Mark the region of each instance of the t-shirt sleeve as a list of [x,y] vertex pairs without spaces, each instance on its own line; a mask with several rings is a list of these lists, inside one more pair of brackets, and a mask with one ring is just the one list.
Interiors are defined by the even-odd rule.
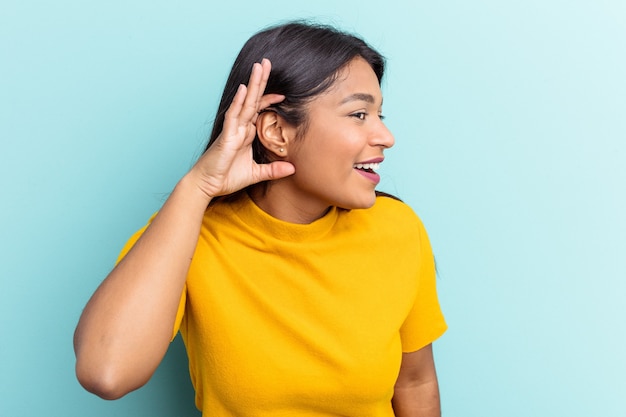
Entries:
[[[187,288],[185,283],[181,296],[173,328],[171,340],[173,341],[179,330],[185,310]],[[133,234],[130,239],[126,242],[117,259],[116,266],[126,255],[129,252],[145,231],[155,215],[153,215],[145,226]]]
[[446,331],[447,326],[439,304],[436,287],[436,275],[434,258],[428,236],[423,224],[419,220],[419,227],[418,270],[418,288],[414,304],[400,330],[403,352],[411,352],[416,351],[431,343],[442,335]]

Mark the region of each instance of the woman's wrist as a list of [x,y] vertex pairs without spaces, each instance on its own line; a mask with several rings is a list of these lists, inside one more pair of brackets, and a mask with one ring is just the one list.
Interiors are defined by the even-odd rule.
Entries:
[[180,197],[187,203],[193,206],[198,205],[204,210],[215,196],[210,195],[200,187],[199,182],[195,177],[194,173],[190,171],[182,177],[175,187],[173,193],[180,194]]

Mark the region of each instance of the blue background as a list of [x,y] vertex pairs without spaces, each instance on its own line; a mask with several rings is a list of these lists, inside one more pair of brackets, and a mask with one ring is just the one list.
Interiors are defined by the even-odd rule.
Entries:
[[116,402],[106,402],[82,390],[75,378],[72,333],[84,304],[111,267],[123,243],[161,205],[168,192],[201,152],[230,65],[245,40],[261,27],[290,18],[312,17],[359,33],[388,57],[389,67],[384,87],[386,120],[396,137],[396,145],[387,155],[381,188],[398,195],[415,208],[428,228],[438,262],[440,299],[451,329],[435,345],[444,415],[487,417],[544,416],[622,416],[626,414],[624,343],[626,256],[625,188],[626,170],[626,4],[621,1],[543,1],[341,2],[321,0],[300,5],[296,2],[123,1],[95,2],[60,0],[53,2],[8,0],[0,7],[0,234],[0,416],[196,416],[183,346],[177,338],[150,384]]

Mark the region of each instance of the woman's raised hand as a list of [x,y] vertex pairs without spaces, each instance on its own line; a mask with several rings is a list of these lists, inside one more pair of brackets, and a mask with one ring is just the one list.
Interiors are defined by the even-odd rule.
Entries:
[[257,164],[253,159],[252,145],[256,132],[256,122],[259,112],[271,105],[284,101],[284,96],[276,94],[264,94],[271,67],[270,60],[263,59],[261,63],[254,63],[248,85],[240,85],[229,108],[226,113],[222,131],[216,140],[198,161],[189,173],[194,179],[199,188],[209,199],[217,196],[229,194],[242,189],[249,185],[263,181],[285,177],[292,174],[295,170],[292,164],[282,161],[277,161],[267,164]]
[[78,379],[87,390],[108,399],[118,398],[146,383],[161,361],[170,343],[173,326],[190,263],[195,251],[206,207],[211,198],[234,192],[256,182],[284,177],[293,173],[295,169],[290,163],[282,161],[259,165],[252,158],[252,143],[255,136],[258,112],[284,99],[282,95],[263,94],[272,67],[267,59],[253,65],[248,87],[240,86],[226,114],[222,132],[213,144],[175,188],[141,237],[120,263],[115,267],[89,301],[83,312],[75,333],[76,371]]

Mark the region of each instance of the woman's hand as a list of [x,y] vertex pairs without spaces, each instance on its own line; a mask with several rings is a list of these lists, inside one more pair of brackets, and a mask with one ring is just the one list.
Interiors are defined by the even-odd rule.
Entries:
[[226,114],[223,129],[217,139],[199,160],[187,175],[193,178],[193,183],[210,199],[217,196],[229,194],[242,189],[249,185],[263,181],[281,178],[292,174],[295,170],[292,164],[282,161],[278,161],[267,164],[257,164],[253,159],[252,145],[256,132],[256,122],[259,112],[271,105],[282,101],[284,96],[276,94],[263,95],[271,69],[271,62],[267,59],[263,59],[261,63],[254,63],[247,88],[241,83]]

